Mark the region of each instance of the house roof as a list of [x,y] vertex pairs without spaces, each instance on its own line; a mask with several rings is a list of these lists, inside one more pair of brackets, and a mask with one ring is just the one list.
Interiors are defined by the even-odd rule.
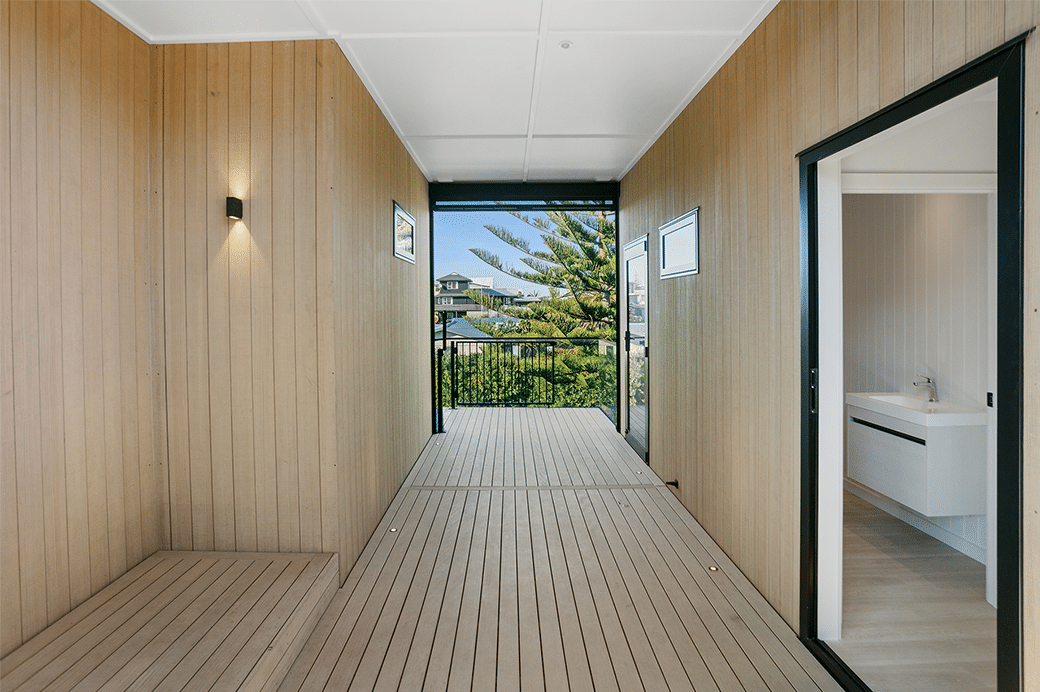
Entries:
[[[449,336],[471,339],[489,338],[489,335],[475,327],[466,320],[462,318],[453,318],[447,325],[447,332]],[[442,325],[437,323],[434,327],[435,337],[442,335]]]
[[479,318],[482,323],[486,322],[496,327],[509,327],[517,325],[522,321],[518,318],[512,317],[499,317]]
[[519,291],[515,289],[506,289],[484,288],[478,288],[477,290],[486,295],[493,297],[516,297],[519,293]]
[[452,273],[435,280],[438,282],[451,281],[472,281],[469,278],[455,272]]

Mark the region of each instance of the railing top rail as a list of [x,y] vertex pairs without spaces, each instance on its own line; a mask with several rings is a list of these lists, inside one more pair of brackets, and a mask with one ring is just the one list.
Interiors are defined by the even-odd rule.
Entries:
[[528,338],[524,337],[489,337],[485,338],[461,339],[451,339],[456,343],[545,343],[581,341],[598,342],[603,340],[596,337],[532,337]]

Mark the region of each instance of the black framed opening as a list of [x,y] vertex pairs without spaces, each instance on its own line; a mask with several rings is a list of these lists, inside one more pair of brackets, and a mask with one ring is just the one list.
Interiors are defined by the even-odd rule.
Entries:
[[[613,214],[616,240],[620,229],[619,204],[620,183],[612,181],[606,182],[534,182],[512,183],[488,182],[430,183],[428,187],[430,231],[430,286],[429,303],[432,324],[435,313],[434,278],[436,274],[434,255],[436,231],[435,219],[438,212],[511,212],[574,211],[605,211]],[[443,381],[438,369],[436,330],[431,330],[431,394],[433,402],[433,433],[444,432],[443,410],[438,405],[443,393],[438,393],[438,383]],[[615,246],[615,291],[617,296],[621,296],[621,287],[618,282],[620,255]],[[615,347],[615,373],[621,373],[621,348]],[[621,402],[621,378],[617,375],[614,402]],[[615,325],[620,324],[620,300],[615,300]],[[615,428],[621,433],[621,417],[616,415]],[[618,345],[618,334],[614,342]]]
[[[625,281],[624,306],[620,306],[623,298],[619,295],[619,313],[623,312],[626,318],[625,323],[623,351],[626,363],[626,374],[623,385],[625,418],[624,433],[627,442],[644,462],[649,466],[649,381],[647,365],[649,350],[647,345],[649,309],[646,303],[649,273],[649,236],[644,234],[626,244],[620,253],[619,266],[625,265]],[[642,305],[633,302],[633,298],[638,298],[638,293],[632,292],[640,285],[632,280],[634,273],[642,275]],[[634,380],[642,379],[633,390]],[[637,373],[642,372],[641,379]]]
[[869,687],[818,636],[818,508],[819,504],[818,391],[819,345],[818,264],[818,162],[992,80],[997,80],[997,385],[1000,401],[997,429],[997,685],[1002,692],[1018,692],[1023,688],[1022,641],[1023,304],[1024,164],[1024,44],[1030,31],[844,130],[799,153],[801,308],[801,532],[800,639],[847,690],[869,691]]

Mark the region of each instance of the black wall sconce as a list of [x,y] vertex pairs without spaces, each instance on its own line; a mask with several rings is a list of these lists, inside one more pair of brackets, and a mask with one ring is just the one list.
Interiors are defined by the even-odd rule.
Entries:
[[239,220],[243,217],[243,203],[241,199],[230,196],[226,198],[226,214],[228,218]]

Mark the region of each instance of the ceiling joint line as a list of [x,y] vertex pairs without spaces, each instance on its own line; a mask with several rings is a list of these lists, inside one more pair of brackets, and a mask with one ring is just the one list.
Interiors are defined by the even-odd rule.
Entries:
[[298,7],[319,36],[324,37],[329,37],[332,33],[311,0],[295,0]]
[[550,3],[546,0],[541,0],[540,6],[539,29],[536,48],[534,72],[532,83],[523,167],[522,180],[526,182],[529,176],[530,162],[533,139],[533,133],[544,62],[547,41]]
[[677,29],[572,29],[568,30],[556,29],[550,33],[561,36],[618,36],[622,37],[635,36],[664,36],[698,38],[732,38],[739,39],[746,38],[741,30],[715,30]]
[[539,34],[535,31],[525,30],[508,31],[504,30],[476,30],[472,31],[379,32],[359,33],[336,32],[336,36],[343,39],[360,41],[369,40],[410,40],[433,39],[458,39],[491,38],[495,39],[510,38],[538,38]]

